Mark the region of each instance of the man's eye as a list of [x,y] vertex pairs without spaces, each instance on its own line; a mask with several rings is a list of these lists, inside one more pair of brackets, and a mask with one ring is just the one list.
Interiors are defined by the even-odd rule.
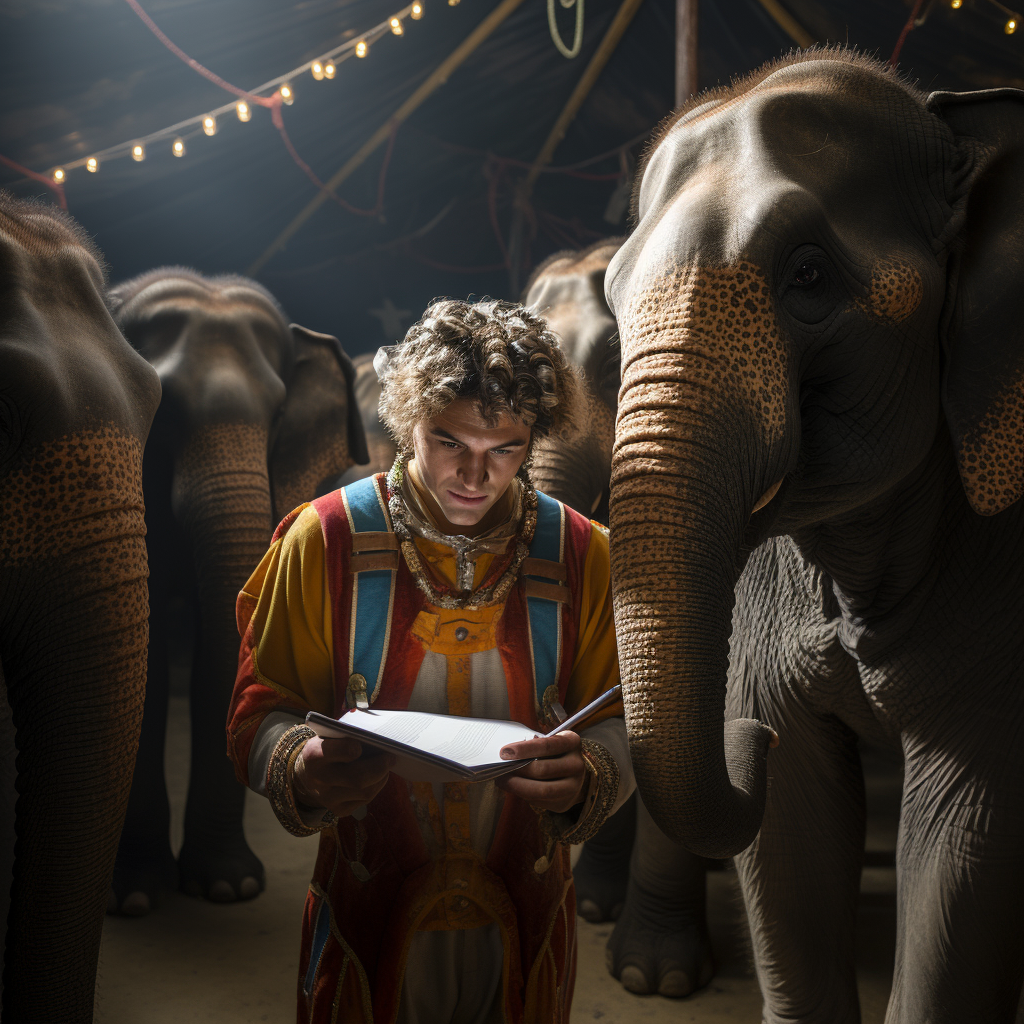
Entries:
[[462,446],[457,443],[443,440],[439,443],[444,447],[451,449],[457,449]]
[[492,449],[492,454],[500,456],[508,455],[512,453],[512,449],[500,448]]

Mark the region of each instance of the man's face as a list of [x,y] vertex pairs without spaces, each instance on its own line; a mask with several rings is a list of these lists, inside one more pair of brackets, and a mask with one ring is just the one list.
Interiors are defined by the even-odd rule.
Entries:
[[470,399],[460,399],[453,402],[437,417],[418,424],[412,432],[416,477],[428,490],[450,525],[473,530],[504,493],[527,456],[531,434],[530,427],[506,414],[502,415],[495,425],[488,425],[482,416],[477,401]]

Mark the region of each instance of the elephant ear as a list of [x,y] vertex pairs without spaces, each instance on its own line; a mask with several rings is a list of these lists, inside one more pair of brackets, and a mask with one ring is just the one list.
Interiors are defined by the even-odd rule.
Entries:
[[351,360],[335,337],[311,331],[293,323],[289,328],[293,344],[294,359],[284,404],[272,438],[269,465],[275,518],[279,520],[295,507],[317,496],[320,486],[334,480],[351,465],[368,461],[365,435],[354,393],[355,371]]
[[1024,314],[1021,306],[1024,276],[1024,91],[1006,88],[963,93],[932,93],[927,106],[952,129],[962,158],[954,201],[961,229],[949,264],[951,297],[944,319],[943,403],[965,492],[974,511],[988,517],[1004,510],[1024,496]]

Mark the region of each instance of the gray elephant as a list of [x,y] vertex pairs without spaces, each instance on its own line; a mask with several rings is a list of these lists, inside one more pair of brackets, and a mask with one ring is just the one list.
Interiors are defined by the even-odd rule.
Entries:
[[59,210],[0,194],[0,318],[0,678],[3,682],[0,719],[0,911],[6,924],[2,1016],[5,1021],[91,1021],[103,915],[127,800],[144,701],[147,644],[146,561],[141,452],[161,394],[157,374],[123,339],[105,307],[103,259],[83,231]]
[[[150,645],[145,713],[137,763],[111,894],[111,910],[131,915],[146,914],[162,889],[178,882],[184,892],[222,902],[255,897],[265,885],[262,864],[246,843],[242,825],[244,793],[226,756],[224,725],[237,662],[236,595],[267,549],[274,524],[354,462],[366,462],[365,440],[353,396],[353,365],[335,338],[289,324],[275,299],[256,282],[236,276],[207,277],[179,266],[152,271],[113,288],[107,297],[116,321],[135,349],[158,370],[164,393],[145,452],[144,468],[150,568]],[[172,601],[184,593],[195,615],[195,649],[190,683],[191,765],[182,848],[175,863],[169,844],[169,808],[163,768],[168,692],[168,653]]]
[[1024,275],[1024,93],[1012,89],[926,95],[874,60],[836,48],[792,55],[721,91],[699,96],[666,123],[646,162],[637,198],[637,227],[608,267],[607,293],[621,333],[622,378],[610,501],[615,610],[632,758],[644,800],[663,831],[705,857],[737,856],[767,1022],[854,1022],[860,1019],[853,957],[854,925],[864,838],[864,793],[856,737],[897,745],[906,763],[897,857],[898,935],[888,1024],[1012,1022],[1024,975],[1024,743],[1024,339],[1019,304]]
[[355,374],[355,396],[365,435],[368,461],[365,465],[351,466],[338,481],[338,486],[343,487],[364,477],[388,471],[394,463],[398,449],[379,416],[378,409],[381,388],[373,365],[374,353],[364,353],[353,358]]
[[[662,835],[641,800],[633,799],[619,811],[583,849],[573,872],[579,914],[590,922],[616,921],[606,952],[609,971],[630,991],[682,997],[707,984],[715,973],[706,923],[706,886],[704,861]],[[620,371],[617,326],[605,299],[605,270],[624,240],[610,237],[582,250],[557,252],[534,269],[521,301],[545,317],[573,362],[584,372],[587,391],[583,429],[571,440],[553,434],[536,442],[530,473],[537,488],[606,523]]]

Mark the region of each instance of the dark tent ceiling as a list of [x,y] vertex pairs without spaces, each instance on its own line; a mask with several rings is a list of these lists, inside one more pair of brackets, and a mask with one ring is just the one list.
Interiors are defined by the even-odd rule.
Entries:
[[[327,201],[258,275],[296,321],[338,335],[353,354],[392,340],[435,295],[511,294],[510,274],[503,268],[517,186],[615,15],[617,0],[587,0],[582,51],[574,61],[560,56],[551,40],[543,0],[526,0],[399,129],[387,170],[381,216],[356,216]],[[164,127],[232,99],[170,54],[123,0],[1,0],[0,154],[40,172]],[[168,262],[185,264],[209,273],[246,270],[317,192],[290,157],[265,110],[258,110],[247,125],[226,114],[215,137],[190,135],[183,159],[171,156],[169,140],[150,146],[144,163],[123,159],[104,163],[96,175],[72,170],[65,185],[70,210],[98,240],[115,281]],[[674,0],[645,0],[555,154],[553,166],[575,171],[541,175],[525,222],[530,260],[625,229],[609,202],[627,165],[621,153],[638,154],[644,137],[673,106]],[[382,36],[365,59],[342,62],[333,81],[317,82],[307,73],[294,80],[295,102],[282,113],[297,151],[323,180],[336,171],[494,7],[497,0],[426,0],[423,20],[407,20],[403,37]],[[249,89],[364,32],[398,10],[398,0],[141,0],[145,9],[180,48],[230,82]],[[924,19],[907,38],[900,65],[926,89],[1024,85],[1024,33],[1005,35],[1006,15],[990,0],[963,0],[962,8],[925,0]],[[787,51],[794,43],[768,11],[772,0],[702,0],[700,8],[700,85],[715,86]],[[888,58],[911,7],[899,0],[783,0],[783,9],[817,41],[847,44]],[[380,147],[338,192],[358,207],[374,207],[385,147]],[[0,184],[21,195],[46,194],[40,185],[0,166]],[[571,40],[574,12],[556,5],[564,39]]]

